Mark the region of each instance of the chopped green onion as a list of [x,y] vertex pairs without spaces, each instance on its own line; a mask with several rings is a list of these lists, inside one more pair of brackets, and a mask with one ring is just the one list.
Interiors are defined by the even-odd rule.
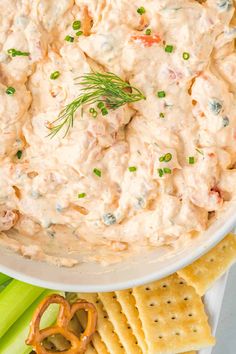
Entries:
[[188,52],[184,52],[183,54],[183,58],[184,60],[188,60],[190,58],[190,54]]
[[9,55],[16,56],[16,52],[18,52],[13,48],[9,49],[8,48],[7,52]]
[[74,42],[74,37],[73,37],[69,35],[68,34],[65,38],[66,41],[70,42]]
[[16,154],[17,158],[20,159],[21,159],[23,152],[20,150],[18,150]]
[[78,31],[77,33],[76,31],[76,36],[80,36],[83,35],[83,31]]
[[171,153],[167,153],[164,157],[164,161],[167,162],[171,161],[172,157],[172,154]]
[[96,118],[98,114],[96,110],[94,108],[90,108],[89,111],[93,118]]
[[16,50],[17,49],[12,48],[10,49],[9,50],[8,48],[7,53],[13,56],[15,56]]
[[10,49],[8,49],[7,52],[9,55],[16,56],[16,51],[17,53],[16,49],[12,48]]
[[171,161],[172,157],[172,154],[170,153],[168,153],[164,155],[159,158],[159,161],[162,162],[167,162]]
[[17,50],[13,48],[10,49],[9,50],[8,48],[7,53],[13,57],[20,56],[28,56],[31,54],[28,52],[23,52],[19,50]]
[[100,172],[102,171],[96,168],[94,168],[93,173],[99,177],[101,177],[102,173]]
[[26,310],[39,296],[43,293],[44,289],[15,280],[13,280],[0,294],[0,339],[8,330]]
[[163,169],[164,173],[167,174],[171,174],[171,169],[166,167],[164,168]]
[[164,174],[164,173],[163,169],[158,169],[159,178],[160,176],[161,178]]
[[159,115],[160,118],[164,118],[165,116],[165,115],[162,111]]
[[85,198],[86,197],[86,193],[80,193],[79,195],[78,193],[78,198]]
[[141,15],[144,15],[142,14],[146,13],[146,11],[144,7],[142,7],[144,6],[140,7],[137,9],[137,13]]
[[5,92],[9,95],[13,95],[15,92],[16,91],[14,87],[8,87]]
[[51,72],[50,79],[55,80],[56,79],[60,76],[60,72],[58,71],[56,71],[52,73]]
[[174,49],[173,45],[166,45],[165,48],[165,52],[170,53],[174,52],[173,51],[173,47]]
[[158,90],[157,95],[159,98],[164,98],[166,95],[165,91],[159,91]]
[[137,171],[137,167],[133,166],[130,166],[129,169],[130,172],[136,172]]
[[152,32],[151,29],[147,28],[149,29],[146,29],[145,34],[147,35],[151,35]]
[[79,30],[81,27],[81,21],[77,20],[78,21],[74,21],[72,25],[73,30]]
[[191,155],[188,159],[189,164],[194,164],[195,162],[195,158],[192,156]]
[[[48,296],[55,294],[64,295],[63,292],[49,290],[45,290],[33,303],[24,313],[12,326],[8,331],[1,339],[0,354],[29,354],[32,352],[32,348],[30,346],[26,345],[25,341],[29,333],[30,323],[35,312],[39,304]],[[40,324],[40,328],[44,329],[51,326],[55,324],[58,314],[59,308],[59,304],[51,304],[45,312],[42,317]],[[6,313],[8,311],[5,309]]]
[[99,102],[97,105],[98,108],[101,109],[105,107],[105,104],[103,102]]
[[106,108],[102,108],[101,111],[103,116],[107,115],[108,114],[108,110]]

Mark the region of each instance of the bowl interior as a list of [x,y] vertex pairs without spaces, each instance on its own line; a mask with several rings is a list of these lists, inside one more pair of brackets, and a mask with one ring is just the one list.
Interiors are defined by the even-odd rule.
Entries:
[[106,266],[95,263],[82,263],[73,268],[60,268],[54,265],[27,259],[4,248],[0,248],[0,271],[22,281],[36,285],[57,290],[87,292],[97,292],[117,290],[131,287],[147,283],[151,281],[159,279],[166,276],[187,265],[205,253],[216,244],[229,232],[236,226],[236,203],[232,203],[230,207],[206,231],[197,237],[181,245],[177,250],[167,249],[143,250],[142,254],[135,255],[119,263],[113,264]]

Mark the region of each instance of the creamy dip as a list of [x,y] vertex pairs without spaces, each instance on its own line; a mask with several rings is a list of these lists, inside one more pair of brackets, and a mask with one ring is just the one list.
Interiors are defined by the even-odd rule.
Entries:
[[[190,238],[205,229],[231,201],[235,200],[236,186],[236,56],[235,48],[236,24],[233,0],[211,0],[201,3],[192,0],[40,0],[36,1],[0,0],[0,136],[0,243],[28,257],[49,261],[62,265],[73,266],[78,260],[78,253],[84,262],[93,259],[105,262],[118,261],[123,255],[151,246],[174,245],[181,237]],[[81,94],[77,78],[93,71],[112,72],[141,91],[147,99],[131,104],[126,104],[115,110],[108,109],[108,115],[103,115],[96,105],[86,105],[76,111],[73,127],[66,133],[63,128],[53,137],[49,137],[49,129],[63,108]],[[91,108],[96,111],[96,117],[91,114]]]

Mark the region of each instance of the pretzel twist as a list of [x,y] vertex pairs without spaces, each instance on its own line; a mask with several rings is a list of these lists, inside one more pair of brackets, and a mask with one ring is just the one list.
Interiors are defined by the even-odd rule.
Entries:
[[[50,336],[60,334],[71,343],[71,347],[68,351],[63,351],[63,354],[77,354],[84,353],[88,344],[91,340],[92,336],[96,330],[97,318],[97,312],[94,305],[84,300],[79,300],[72,305],[63,297],[57,294],[53,294],[45,298],[39,305],[35,312],[30,325],[30,329],[26,344],[31,345],[37,354],[55,354],[55,352],[46,350],[43,345],[43,341]],[[88,318],[87,325],[83,333],[78,337],[68,328],[70,321],[78,310],[85,310],[88,314]],[[58,304],[60,307],[58,316],[55,325],[44,329],[40,329],[40,322],[44,313],[51,304]]]

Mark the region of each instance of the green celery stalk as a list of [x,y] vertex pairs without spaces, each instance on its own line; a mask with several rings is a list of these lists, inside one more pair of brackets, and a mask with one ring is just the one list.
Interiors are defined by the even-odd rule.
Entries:
[[[31,347],[26,345],[25,342],[29,332],[29,326],[35,310],[40,302],[47,296],[51,294],[57,293],[64,296],[64,293],[50,290],[45,290],[39,297],[13,325],[5,335],[1,338],[0,343],[0,354],[27,354],[31,353],[32,349]],[[59,305],[53,303],[47,310],[44,314],[41,320],[40,328],[44,328],[50,326],[54,324],[57,317],[58,312],[59,308]]]
[[[0,294],[0,339],[13,324],[26,310],[38,297],[44,290],[44,289],[37,287],[21,282],[17,280],[13,280]],[[1,338],[0,341],[1,344]]]
[[0,285],[1,285],[7,281],[11,279],[10,277],[4,274],[0,273]]

